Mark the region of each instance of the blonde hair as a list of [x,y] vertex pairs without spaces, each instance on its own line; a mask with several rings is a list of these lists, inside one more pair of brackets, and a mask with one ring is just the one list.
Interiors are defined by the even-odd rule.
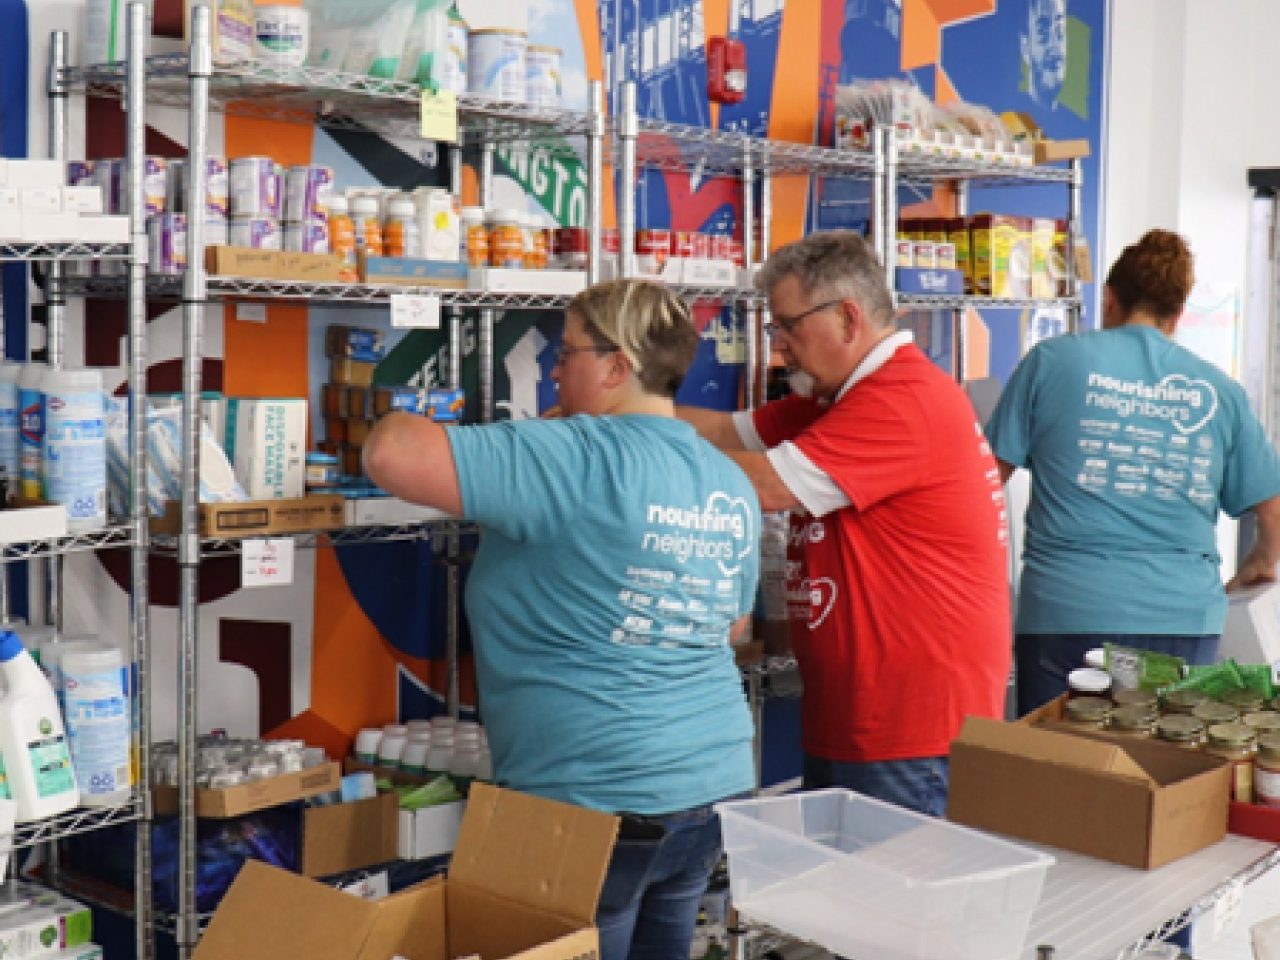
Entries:
[[565,309],[580,316],[585,331],[599,347],[619,349],[627,358],[645,392],[667,397],[675,397],[696,354],[699,338],[687,305],[666,286],[642,280],[624,279],[594,285],[573,298]]

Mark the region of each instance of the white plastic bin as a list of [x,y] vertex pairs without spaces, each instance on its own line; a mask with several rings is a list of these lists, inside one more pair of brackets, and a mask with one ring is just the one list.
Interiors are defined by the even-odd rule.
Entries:
[[925,816],[840,788],[762,799],[718,804],[729,865],[733,903],[743,915],[856,960],[1012,960],[1019,956],[1052,857],[964,827]]

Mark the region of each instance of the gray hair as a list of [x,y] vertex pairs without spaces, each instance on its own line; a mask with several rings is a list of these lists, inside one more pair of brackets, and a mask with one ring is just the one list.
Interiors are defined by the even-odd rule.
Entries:
[[851,231],[831,231],[812,234],[773,253],[762,266],[756,278],[756,286],[766,294],[788,278],[795,277],[805,298],[811,301],[840,297],[854,300],[866,313],[872,325],[879,329],[888,329],[894,325],[894,307],[881,262],[872,248],[860,235]]

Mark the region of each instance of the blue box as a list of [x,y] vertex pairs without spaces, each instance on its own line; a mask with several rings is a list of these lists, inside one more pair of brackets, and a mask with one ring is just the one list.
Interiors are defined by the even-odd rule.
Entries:
[[330,325],[326,332],[326,352],[328,356],[343,356],[359,362],[378,363],[384,359],[386,354],[385,335],[379,330],[341,325]]
[[370,257],[360,252],[359,257],[360,280],[365,284],[378,285],[432,286],[457,289],[466,289],[468,276],[468,264],[464,261],[436,261],[412,258]]
[[930,268],[901,268],[896,269],[896,284],[898,293],[942,296],[953,295],[964,295],[964,275],[962,271]]

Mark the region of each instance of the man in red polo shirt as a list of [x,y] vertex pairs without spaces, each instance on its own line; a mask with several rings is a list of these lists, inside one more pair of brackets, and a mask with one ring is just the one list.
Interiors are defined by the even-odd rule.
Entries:
[[677,412],[737,462],[752,481],[765,511],[791,510],[787,589],[792,638],[805,689],[802,709],[805,787],[842,786],[931,815],[944,813],[948,780],[947,754],[966,714],[1001,718],[1012,647],[1005,505],[999,473],[966,395],[894,325],[894,308],[879,260],[856,233],[818,233],[774,253],[759,273],[758,284],[767,294],[773,321],[768,328],[792,373],[796,394],[753,411],[730,414],[682,406]]

